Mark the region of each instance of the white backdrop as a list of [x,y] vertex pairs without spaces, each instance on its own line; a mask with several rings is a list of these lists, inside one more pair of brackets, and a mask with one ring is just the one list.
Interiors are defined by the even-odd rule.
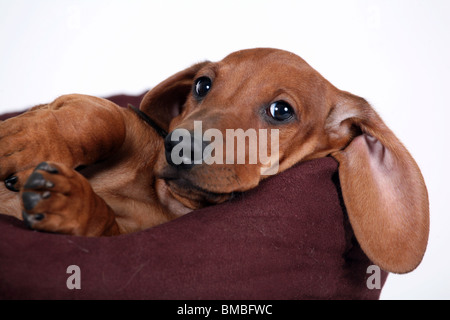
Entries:
[[390,275],[382,294],[382,299],[450,299],[450,244],[449,189],[450,175],[446,165],[450,159],[447,124],[450,115],[447,95],[450,88],[450,1],[444,0],[312,0],[308,1],[280,0],[175,1],[61,0],[0,0],[0,112],[19,110],[40,103],[49,102],[61,94],[80,93],[102,96],[118,93],[139,94],[173,73],[203,59],[218,60],[235,50],[254,47],[275,47],[291,51],[301,56],[336,86],[366,98],[408,148],[422,169],[429,191],[431,206],[431,232],[429,246],[423,262],[418,269],[408,275]]

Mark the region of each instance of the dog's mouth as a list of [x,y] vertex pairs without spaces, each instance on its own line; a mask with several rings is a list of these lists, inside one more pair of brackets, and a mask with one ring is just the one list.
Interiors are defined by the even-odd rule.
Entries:
[[197,185],[193,182],[185,178],[177,177],[169,177],[159,176],[160,179],[163,179],[168,189],[172,196],[184,205],[189,208],[193,209],[197,209],[205,207],[210,205],[222,203],[222,202],[226,201],[232,197],[232,194],[228,193],[218,193],[209,191]]

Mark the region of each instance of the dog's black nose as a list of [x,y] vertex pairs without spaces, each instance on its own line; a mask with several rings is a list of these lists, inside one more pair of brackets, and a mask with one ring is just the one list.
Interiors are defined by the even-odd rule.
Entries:
[[190,169],[196,164],[202,164],[203,152],[205,145],[203,141],[195,138],[193,134],[185,130],[176,132],[181,129],[177,129],[168,134],[165,140],[165,154],[167,162],[170,165],[182,169]]

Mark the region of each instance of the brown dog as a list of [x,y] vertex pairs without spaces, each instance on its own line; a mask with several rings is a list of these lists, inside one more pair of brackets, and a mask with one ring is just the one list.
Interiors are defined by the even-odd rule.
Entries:
[[[180,129],[190,132],[194,131],[194,121],[201,121],[203,130],[214,129],[226,134],[226,129],[279,129],[278,172],[285,170],[298,162],[331,155],[340,163],[339,173],[343,196],[352,227],[362,248],[371,260],[385,270],[399,273],[411,271],[420,263],[426,248],[429,228],[428,197],[424,181],[417,165],[405,148],[364,99],[337,89],[299,57],[291,53],[273,49],[254,49],[236,52],[217,63],[203,62],[173,75],[146,94],[139,108],[170,134],[163,140],[130,110],[121,109],[106,101],[86,96],[67,96],[0,125],[0,179],[14,174],[20,178],[6,180],[17,187],[40,161],[51,161],[37,167],[21,190],[25,218],[35,229],[90,235],[102,235],[139,230],[171,219],[197,208],[227,200],[232,194],[254,188],[264,177],[265,164],[207,164],[202,161],[194,165],[194,154],[178,164],[171,160],[173,149],[187,144],[192,149],[205,149],[205,141],[194,138],[187,141],[174,139],[173,133]],[[20,212],[17,197],[2,212]],[[88,181],[73,169],[81,165],[89,166],[81,171]],[[251,156],[248,147],[246,157]]]

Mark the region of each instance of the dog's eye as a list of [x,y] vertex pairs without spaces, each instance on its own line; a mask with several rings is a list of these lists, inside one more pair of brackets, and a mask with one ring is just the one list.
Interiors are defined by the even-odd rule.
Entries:
[[271,104],[268,110],[269,116],[271,116],[274,120],[279,121],[286,121],[290,119],[294,116],[294,112],[292,107],[287,103],[283,101],[278,101]]
[[194,88],[194,94],[197,98],[201,98],[205,97],[211,88],[212,84],[212,82],[210,78],[206,77],[201,77],[195,81]]

